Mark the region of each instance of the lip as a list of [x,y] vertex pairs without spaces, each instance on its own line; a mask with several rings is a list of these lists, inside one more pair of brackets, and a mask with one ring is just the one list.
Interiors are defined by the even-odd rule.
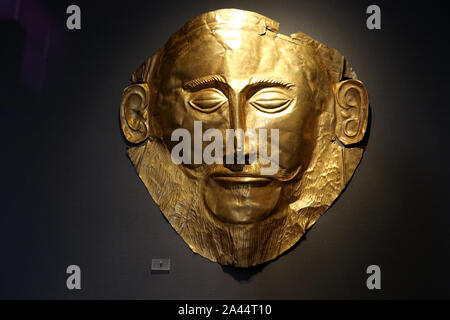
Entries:
[[227,185],[246,184],[254,186],[264,186],[268,184],[272,181],[272,179],[260,176],[232,175],[217,175],[212,177],[216,182],[222,185]]

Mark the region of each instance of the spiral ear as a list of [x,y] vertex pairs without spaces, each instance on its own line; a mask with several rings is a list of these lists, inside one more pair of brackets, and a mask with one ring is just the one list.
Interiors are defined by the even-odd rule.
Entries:
[[368,119],[368,107],[369,109],[368,95],[364,85],[361,81],[351,79],[349,80],[341,81],[334,86],[334,91],[336,103],[335,105],[336,123],[335,133],[340,142],[346,145],[354,144],[360,142],[363,138],[366,131]]
[[123,132],[127,140],[132,143],[140,143],[149,137],[149,114],[148,110],[150,98],[149,89],[148,85],[144,83],[145,84],[134,84],[125,88],[123,92],[120,107],[120,119]]

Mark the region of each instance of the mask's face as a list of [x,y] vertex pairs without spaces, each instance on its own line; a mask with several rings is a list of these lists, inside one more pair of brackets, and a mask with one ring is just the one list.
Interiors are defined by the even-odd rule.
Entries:
[[[259,35],[255,32],[237,29],[225,30],[217,29],[212,36],[206,28],[201,40],[193,42],[182,56],[166,62],[163,71],[164,76],[158,95],[156,104],[160,114],[163,131],[163,139],[171,153],[179,141],[172,141],[172,133],[179,128],[186,128],[194,140],[195,134],[195,121],[201,121],[203,132],[209,129],[219,129],[224,137],[221,142],[223,164],[195,164],[195,154],[203,151],[212,142],[204,141],[203,148],[195,150],[193,141],[190,145],[191,164],[183,164],[196,178],[205,180],[202,195],[210,212],[220,220],[232,223],[252,223],[264,219],[273,211],[279,202],[284,183],[288,183],[308,166],[316,139],[314,134],[320,107],[316,103],[313,90],[315,84],[310,81],[311,74],[319,73],[317,64],[311,63],[307,66],[305,60],[313,61],[309,53],[301,47],[283,39]],[[244,164],[237,164],[237,143],[227,150],[227,129],[241,129],[247,133],[253,130],[257,135],[262,128],[267,130],[267,145],[255,140],[255,149],[251,149],[249,135],[244,141]],[[273,162],[265,165],[274,169],[268,174],[261,171],[261,161],[248,162],[251,154],[257,159],[266,149],[269,156],[279,150],[278,159],[272,158]],[[278,133],[278,144],[272,144],[271,129],[276,129]],[[235,160],[233,164],[227,163],[227,156]]]
[[361,158],[363,149],[358,145],[366,130],[368,103],[366,89],[339,53],[302,34],[289,37],[278,34],[276,22],[254,13],[231,9],[210,12],[193,19],[169,40],[168,44],[136,71],[122,96],[121,123],[127,141],[138,143],[150,138],[146,144],[129,149],[128,153],[146,187],[168,220],[194,251],[212,260],[224,264],[245,267],[271,260],[292,246],[335,200],[348,182]]

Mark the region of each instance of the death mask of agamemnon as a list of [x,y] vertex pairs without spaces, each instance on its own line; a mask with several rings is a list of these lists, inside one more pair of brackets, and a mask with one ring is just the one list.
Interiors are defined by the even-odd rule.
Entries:
[[302,33],[285,36],[278,33],[278,23],[257,13],[233,9],[226,9],[205,13],[191,20],[172,36],[164,46],[135,71],[123,93],[120,109],[121,126],[126,139],[135,146],[128,148],[128,154],[145,186],[169,222],[194,252],[220,264],[246,267],[260,264],[275,258],[295,244],[337,198],[349,181],[363,154],[363,142],[368,120],[368,96],[364,86],[341,54]]

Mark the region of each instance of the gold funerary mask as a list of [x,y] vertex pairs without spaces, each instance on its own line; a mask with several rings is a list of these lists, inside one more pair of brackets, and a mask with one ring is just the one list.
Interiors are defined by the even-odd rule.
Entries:
[[174,229],[178,232],[194,252],[220,264],[246,267],[260,264],[275,258],[295,244],[336,199],[349,181],[363,154],[362,140],[366,131],[368,112],[368,98],[366,90],[341,54],[301,33],[285,36],[278,33],[278,23],[256,13],[232,9],[226,9],[205,13],[191,20],[170,38],[168,42],[134,73],[123,93],[120,110],[121,126],[126,139],[136,145],[128,149],[128,154],[150,194]]

